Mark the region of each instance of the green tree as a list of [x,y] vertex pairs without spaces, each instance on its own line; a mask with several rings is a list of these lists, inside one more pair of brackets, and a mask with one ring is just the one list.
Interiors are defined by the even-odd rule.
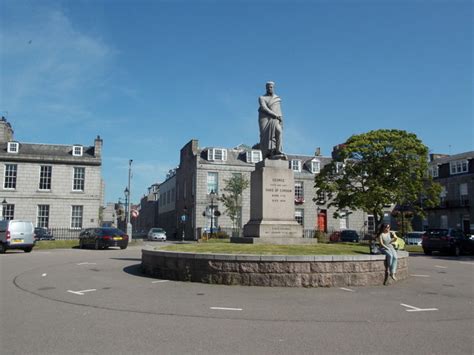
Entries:
[[241,174],[234,174],[230,179],[224,180],[225,184],[223,191],[225,192],[219,199],[223,204],[226,210],[226,214],[228,215],[232,222],[233,228],[238,230],[241,226],[241,222],[242,194],[244,190],[248,188],[250,182]]
[[385,207],[393,203],[402,206],[409,207],[415,214],[423,216],[425,207],[433,207],[438,204],[441,188],[439,184],[433,182],[428,173],[428,149],[415,134],[400,130],[381,129],[358,135],[353,135],[345,142],[334,149],[332,162],[324,167],[315,178],[315,185],[318,197],[316,203],[323,204],[327,198],[328,206],[336,206],[335,218],[343,208],[360,209],[374,215],[376,226],[381,223]]

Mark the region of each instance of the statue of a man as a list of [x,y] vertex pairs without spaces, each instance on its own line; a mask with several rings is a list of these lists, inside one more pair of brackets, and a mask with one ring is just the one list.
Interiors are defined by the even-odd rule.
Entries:
[[279,96],[275,95],[274,88],[275,83],[270,81],[266,83],[266,94],[259,97],[259,117],[260,139],[260,148],[262,152],[263,159],[267,158],[274,159],[286,159],[286,156],[282,152],[282,123],[281,100]]

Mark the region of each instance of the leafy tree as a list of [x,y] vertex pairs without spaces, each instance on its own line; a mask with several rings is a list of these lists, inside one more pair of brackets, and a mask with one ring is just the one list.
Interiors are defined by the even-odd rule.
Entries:
[[324,195],[328,200],[328,206],[336,206],[335,218],[342,209],[360,209],[373,215],[377,226],[382,222],[384,209],[393,203],[410,209],[415,214],[424,216],[423,208],[437,206],[441,189],[439,184],[433,182],[428,173],[428,149],[415,134],[400,130],[381,129],[358,135],[353,135],[345,142],[334,149],[332,162],[324,167],[315,178],[315,187],[318,192],[319,199],[315,199],[316,203],[321,204],[325,203]]
[[227,192],[227,194],[223,193],[219,199],[223,204],[226,210],[226,214],[228,215],[232,222],[233,228],[240,228],[241,224],[241,206],[242,208],[241,200],[243,191],[249,187],[249,181],[241,174],[234,174],[230,179],[224,180],[225,184],[223,191]]

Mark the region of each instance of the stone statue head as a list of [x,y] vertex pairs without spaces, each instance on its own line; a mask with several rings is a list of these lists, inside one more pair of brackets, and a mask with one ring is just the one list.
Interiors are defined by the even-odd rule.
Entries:
[[273,95],[274,91],[274,87],[275,83],[272,81],[268,81],[266,84],[266,91],[267,95]]

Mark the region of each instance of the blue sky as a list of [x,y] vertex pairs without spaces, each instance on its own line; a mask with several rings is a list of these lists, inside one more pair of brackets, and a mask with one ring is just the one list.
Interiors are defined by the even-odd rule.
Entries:
[[276,81],[276,93],[281,96],[285,123],[283,147],[286,153],[312,154],[320,146],[323,155],[330,155],[332,148],[352,135],[382,128],[402,129],[415,133],[433,152],[454,154],[474,149],[473,90],[473,6],[471,1],[448,0],[374,1],[236,1],[147,1],[143,0],[47,1],[2,0],[1,5],[0,49],[1,57],[1,79],[0,110],[13,125],[16,138],[19,142],[92,145],[97,134],[103,138],[103,175],[106,185],[106,202],[112,202],[123,196],[128,177],[128,160],[133,158],[132,202],[137,202],[151,183],[163,181],[168,170],[179,165],[179,149],[192,138],[198,139],[200,146],[234,147],[242,143],[252,145],[258,141],[257,98],[264,93],[266,80]]

